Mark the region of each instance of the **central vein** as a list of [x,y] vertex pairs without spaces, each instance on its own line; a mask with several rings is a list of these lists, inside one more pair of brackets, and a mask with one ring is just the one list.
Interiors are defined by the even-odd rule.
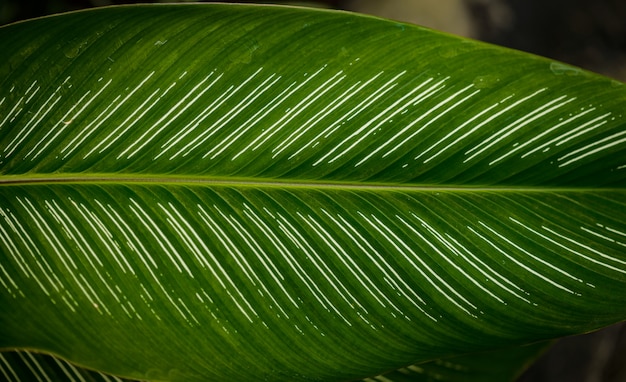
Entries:
[[321,189],[348,190],[445,192],[590,192],[626,192],[626,190],[618,188],[588,187],[548,187],[519,185],[490,185],[486,186],[476,185],[434,184],[402,183],[380,183],[368,181],[299,180],[295,179],[249,178],[203,176],[157,175],[144,174],[138,175],[99,174],[51,174],[38,176],[16,175],[10,175],[0,176],[0,186],[52,185],[57,184],[111,184],[128,185],[133,184],[156,185],[216,187],[241,187],[264,188],[299,189]]

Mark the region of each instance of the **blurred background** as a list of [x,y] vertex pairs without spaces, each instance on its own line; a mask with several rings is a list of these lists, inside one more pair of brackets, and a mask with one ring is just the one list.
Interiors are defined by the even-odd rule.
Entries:
[[[321,0],[317,1],[259,1],[255,2],[290,4],[349,10],[417,24],[452,33],[545,56],[593,71],[626,82],[626,0]],[[518,382],[626,382],[626,325],[619,324],[597,332],[561,340],[520,378]],[[93,7],[130,3],[165,2],[159,1],[88,0],[0,0],[0,25],[50,14]]]

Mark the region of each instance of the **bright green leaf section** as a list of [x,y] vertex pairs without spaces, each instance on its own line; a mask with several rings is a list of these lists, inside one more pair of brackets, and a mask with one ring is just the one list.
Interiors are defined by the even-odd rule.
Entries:
[[194,5],[109,8],[45,18],[0,28],[0,49],[5,57],[0,68],[0,349],[36,349],[106,373],[138,379],[171,380],[346,380],[366,378],[414,364],[467,353],[489,351],[591,330],[626,319],[626,131],[623,113],[626,88],[617,82],[539,58],[402,24],[339,12],[263,6]]

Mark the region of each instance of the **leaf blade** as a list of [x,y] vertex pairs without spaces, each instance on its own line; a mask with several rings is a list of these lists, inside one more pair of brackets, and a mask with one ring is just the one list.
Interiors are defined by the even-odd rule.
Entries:
[[[34,21],[31,28],[51,27],[66,49],[37,40],[35,46],[4,37],[13,61],[1,67],[17,85],[3,86],[1,133],[3,302],[17,309],[2,311],[3,348],[24,347],[41,349],[115,374],[154,379],[317,380],[361,378],[422,360],[531,342],[596,328],[624,318],[624,295],[617,292],[626,279],[623,245],[625,205],[621,106],[625,96],[623,86],[584,72],[570,82],[548,61],[391,22],[330,12],[218,5],[212,6],[115,8]],[[22,326],[29,311],[54,315],[55,327]],[[25,23],[0,30],[15,35]],[[486,54],[485,67],[469,65]],[[377,39],[385,42],[378,50],[367,46]],[[86,39],[75,31],[78,26],[89,29]],[[102,358],[98,347],[116,351]],[[134,347],[122,341],[132,331]],[[52,61],[47,73],[38,69]],[[419,47],[411,55],[405,46]],[[210,341],[198,335],[211,332]],[[355,40],[362,33],[372,39]]]

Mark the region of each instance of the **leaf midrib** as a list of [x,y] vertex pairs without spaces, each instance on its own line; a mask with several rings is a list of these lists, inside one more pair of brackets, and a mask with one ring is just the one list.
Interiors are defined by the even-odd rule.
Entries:
[[143,174],[139,175],[99,174],[78,175],[74,174],[55,174],[38,176],[8,175],[0,176],[0,187],[17,186],[67,184],[91,184],[146,185],[197,186],[262,188],[340,190],[424,192],[502,192],[535,193],[574,192],[578,193],[593,192],[626,192],[626,189],[613,187],[569,187],[510,185],[491,185],[487,186],[473,185],[457,185],[394,183],[360,182],[317,180],[276,179],[264,178],[250,178],[203,176],[157,175]]

